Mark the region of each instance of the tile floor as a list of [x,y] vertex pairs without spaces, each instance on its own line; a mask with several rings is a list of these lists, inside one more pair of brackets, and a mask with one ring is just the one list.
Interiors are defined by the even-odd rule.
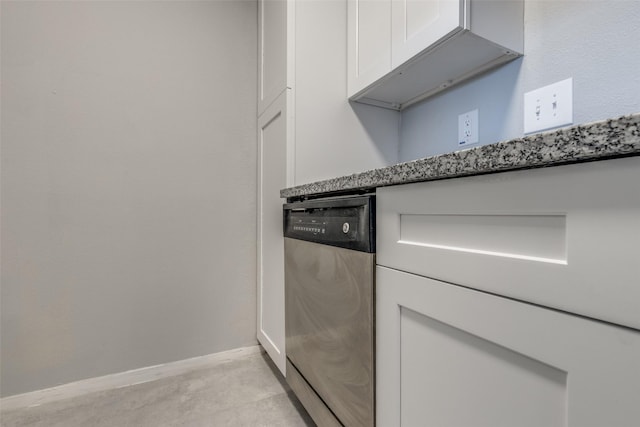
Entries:
[[181,426],[190,427],[219,426],[310,427],[315,425],[290,390],[279,372],[264,353],[257,353],[230,360],[226,360],[209,367],[197,369],[184,374],[126,387],[93,393],[69,399],[49,403],[34,407],[5,411],[0,414],[0,424],[4,427],[148,427]]

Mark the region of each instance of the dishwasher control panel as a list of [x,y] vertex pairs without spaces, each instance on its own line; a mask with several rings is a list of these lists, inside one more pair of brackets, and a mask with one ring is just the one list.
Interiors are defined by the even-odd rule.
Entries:
[[359,220],[357,216],[345,216],[343,212],[333,212],[333,208],[332,209],[316,210],[312,212],[291,212],[289,217],[287,234],[291,237],[295,237],[314,236],[318,239],[341,240],[354,240],[358,238],[358,224]]
[[374,252],[374,222],[373,195],[347,198],[323,199],[285,204],[283,208],[284,230],[284,236],[292,238],[369,252]]

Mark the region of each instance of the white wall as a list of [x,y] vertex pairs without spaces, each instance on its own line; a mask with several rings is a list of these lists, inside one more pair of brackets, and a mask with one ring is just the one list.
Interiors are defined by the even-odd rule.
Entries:
[[256,44],[256,5],[254,1],[211,1],[82,1],[2,2],[2,305],[1,380],[3,396],[49,387],[67,382],[255,344]]
[[574,124],[585,123],[640,111],[640,55],[638,51],[640,28],[640,2],[620,0],[606,1],[598,0],[571,1],[527,0],[525,4],[525,57],[408,109],[403,112],[402,119],[399,160],[404,161],[457,150],[457,115],[479,108],[480,144],[486,144],[523,136],[523,96],[525,92],[571,77],[574,84]]
[[297,185],[382,167],[397,163],[399,134],[399,113],[361,104],[350,105],[347,99],[347,0],[306,0],[295,2],[295,81],[294,85],[295,103],[295,184]]

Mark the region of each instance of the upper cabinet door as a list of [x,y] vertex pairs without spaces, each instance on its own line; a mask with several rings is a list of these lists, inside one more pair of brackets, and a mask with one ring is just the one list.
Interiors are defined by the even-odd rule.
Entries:
[[348,0],[348,68],[349,72],[348,79],[348,95],[352,96],[386,74],[391,70],[391,0]]
[[465,21],[464,16],[466,5],[466,0],[392,0],[392,67],[396,68],[428,47],[432,46],[448,36],[463,29]]
[[258,0],[259,13],[258,18],[259,43],[258,68],[259,75],[258,92],[258,115],[262,114],[266,109],[287,87],[291,87],[292,74],[289,70],[290,56],[292,40],[293,1],[281,0]]

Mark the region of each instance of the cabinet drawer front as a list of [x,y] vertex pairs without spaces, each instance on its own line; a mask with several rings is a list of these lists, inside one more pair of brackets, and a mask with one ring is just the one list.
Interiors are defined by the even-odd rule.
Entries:
[[637,247],[640,239],[640,157],[607,161],[404,185],[379,189],[377,199],[378,264],[405,271],[597,318],[640,329],[640,311],[637,304],[640,299],[640,252]]
[[376,299],[377,363],[377,424],[381,426],[407,426],[426,425],[449,426],[563,426],[582,427],[639,425],[640,415],[640,332],[520,302],[378,266]]

